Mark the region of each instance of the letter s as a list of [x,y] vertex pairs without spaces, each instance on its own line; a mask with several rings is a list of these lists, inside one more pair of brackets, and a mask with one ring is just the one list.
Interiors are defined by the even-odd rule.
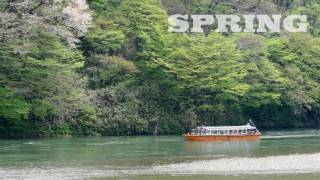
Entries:
[[171,32],[175,32],[180,33],[187,32],[189,28],[189,24],[187,20],[188,20],[188,15],[184,15],[177,14],[169,16],[168,20],[169,26],[168,31]]

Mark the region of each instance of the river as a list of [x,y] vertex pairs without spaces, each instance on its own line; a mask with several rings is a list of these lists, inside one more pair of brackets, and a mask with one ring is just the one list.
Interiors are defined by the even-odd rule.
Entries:
[[62,179],[156,179],[219,179],[223,180],[236,179],[282,179],[301,179],[305,180],[318,178],[320,174],[320,130],[292,130],[290,131],[275,131],[263,132],[263,138],[259,141],[210,142],[187,142],[180,136],[169,136],[115,137],[86,137],[72,138],[12,140],[0,140],[0,179],[25,179],[30,180],[37,179],[41,180]]

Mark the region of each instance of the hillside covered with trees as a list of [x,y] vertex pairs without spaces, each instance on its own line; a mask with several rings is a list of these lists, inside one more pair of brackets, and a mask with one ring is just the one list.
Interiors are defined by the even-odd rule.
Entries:
[[[196,125],[241,125],[252,119],[259,128],[320,128],[320,0],[87,0],[5,0],[0,3],[0,137],[40,137],[82,135],[129,135],[180,134]],[[203,34],[185,33],[168,33],[168,17],[172,14],[299,14],[308,15],[309,28],[308,33],[224,33],[211,32]]]

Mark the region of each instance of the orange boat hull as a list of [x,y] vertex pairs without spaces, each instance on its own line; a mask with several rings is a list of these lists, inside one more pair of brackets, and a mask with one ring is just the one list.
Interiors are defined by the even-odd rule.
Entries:
[[246,135],[194,135],[184,134],[185,139],[189,141],[225,141],[242,140],[259,140],[261,136],[260,134]]

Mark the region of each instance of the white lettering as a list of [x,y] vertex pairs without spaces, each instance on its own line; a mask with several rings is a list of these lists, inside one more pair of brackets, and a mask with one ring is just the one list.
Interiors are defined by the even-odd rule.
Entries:
[[214,22],[214,17],[211,15],[192,15],[191,17],[193,20],[193,27],[191,31],[192,32],[199,33],[203,33],[204,31],[202,27],[203,26],[207,25],[208,26],[213,24]]
[[[307,32],[308,28],[307,17],[306,15],[290,15],[284,19],[283,24],[285,29],[290,32]],[[299,20],[298,24],[297,22],[297,27],[294,26],[295,20]]]
[[244,15],[243,17],[245,21],[245,27],[243,31],[244,32],[255,32],[254,25],[254,19],[257,17],[254,15]]
[[231,32],[241,32],[242,30],[239,25],[238,23],[240,22],[241,18],[239,16],[235,15],[216,15],[218,22],[218,27],[217,32],[228,32],[228,25],[230,28]]
[[257,32],[267,32],[266,26],[269,30],[271,31],[269,32],[280,32],[281,30],[281,15],[272,15],[273,19],[273,22],[272,19],[267,15],[258,15],[257,17],[259,22],[259,26],[257,30]]
[[[257,32],[262,33],[266,32],[279,33],[281,32],[281,23],[283,24],[283,28],[289,32],[307,32],[308,28],[307,17],[306,15],[289,15],[281,22],[282,18],[282,15],[272,15],[272,18],[268,15],[244,15],[241,17],[237,15],[216,15],[217,22],[216,23],[217,27],[216,31],[221,33],[230,31],[235,33],[240,32]],[[192,28],[190,27],[191,19],[189,22],[189,15],[184,15],[177,14],[169,16],[168,20],[169,25],[168,30],[170,32],[182,33],[190,31],[196,33],[204,33],[204,26],[209,26],[215,24],[215,17],[211,15],[191,15],[193,25]],[[243,17],[243,24],[240,25],[241,19]]]
[[169,26],[168,31],[170,32],[174,32],[178,33],[187,32],[189,28],[189,24],[187,20],[188,20],[188,15],[182,15],[177,14],[170,16],[168,19]]

